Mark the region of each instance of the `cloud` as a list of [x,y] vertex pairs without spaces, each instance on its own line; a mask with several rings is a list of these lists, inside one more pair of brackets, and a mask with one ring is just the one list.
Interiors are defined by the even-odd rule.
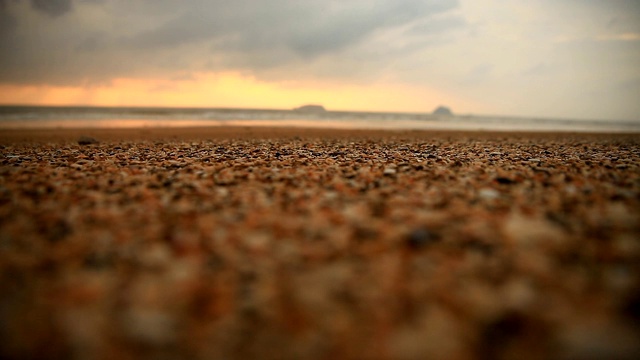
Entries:
[[[640,2],[636,0],[511,0],[268,0],[134,0],[0,0],[0,84],[63,86],[94,88],[137,81],[171,81],[177,77],[211,79],[222,73],[234,73],[261,83],[282,84],[293,87],[309,84],[364,87],[398,83],[452,94],[470,104],[481,104],[492,113],[631,118],[638,115],[638,87],[618,86],[629,79],[637,78],[640,59]],[[607,89],[610,95],[594,95],[589,89]],[[591,115],[581,108],[589,102]],[[539,104],[559,104],[554,108]]]
[[614,34],[600,35],[596,37],[597,42],[598,41],[640,41],[640,33],[624,33],[620,34]]
[[378,30],[408,23],[430,15],[452,9],[456,5],[455,1],[376,0],[372,1],[329,2],[321,0],[294,1],[290,0],[275,0],[268,3],[258,3],[252,0],[239,0],[232,2],[218,0],[206,2],[180,10],[179,15],[146,31],[134,34],[124,39],[125,43],[133,47],[154,48],[183,45],[207,40],[215,40],[236,49],[247,51],[277,48],[278,49],[291,50],[303,56],[313,56],[342,49],[357,43]]
[[545,62],[540,62],[522,71],[522,75],[527,76],[541,76],[549,74],[553,69],[553,67],[549,64]]
[[4,3],[0,1],[0,39],[8,35],[14,31],[17,25],[17,19],[9,13],[2,11],[2,8]]
[[494,65],[485,63],[478,65],[471,69],[466,76],[464,83],[469,84],[481,83],[488,80],[494,70]]
[[[104,81],[114,77],[140,76],[169,71],[223,71],[230,70],[272,73],[305,63],[311,71],[317,63],[339,68],[343,60],[336,57],[361,58],[374,51],[380,57],[395,56],[394,44],[403,40],[399,38],[383,45],[374,40],[383,33],[418,24],[412,36],[420,38],[461,25],[463,20],[453,18],[443,20],[433,16],[453,11],[458,5],[457,0],[355,0],[349,1],[305,0],[273,0],[269,1],[239,0],[192,0],[188,1],[148,0],[109,2],[90,0],[72,2],[68,0],[31,0],[31,9],[49,15],[49,19],[43,19],[37,24],[29,24],[30,13],[18,5],[8,4],[9,11],[16,21],[16,33],[0,37],[0,52],[11,55],[0,57],[0,82],[25,83],[77,83],[81,81]],[[411,46],[420,47],[428,46],[428,42],[415,42]],[[64,14],[65,22],[50,26]],[[330,73],[332,69],[317,69],[323,73]],[[327,58],[335,57],[334,62],[323,62]]]
[[55,17],[63,15],[68,12],[71,11],[72,7],[71,0],[30,0],[31,6],[35,9],[45,14],[50,16]]

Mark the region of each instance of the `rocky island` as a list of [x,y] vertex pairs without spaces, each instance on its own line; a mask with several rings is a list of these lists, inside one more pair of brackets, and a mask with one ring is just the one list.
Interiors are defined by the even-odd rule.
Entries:
[[306,105],[298,107],[293,109],[294,111],[309,112],[326,112],[326,110],[322,105],[318,105],[313,104],[309,105]]
[[453,114],[450,108],[445,106],[438,106],[433,112],[434,115],[441,115],[452,116]]

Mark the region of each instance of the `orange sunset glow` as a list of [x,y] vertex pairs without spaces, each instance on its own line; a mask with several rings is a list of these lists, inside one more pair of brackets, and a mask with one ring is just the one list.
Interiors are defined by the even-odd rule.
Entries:
[[437,105],[445,102],[458,104],[457,109],[472,108],[479,108],[481,104],[468,104],[461,100],[452,101],[452,96],[436,90],[402,84],[378,83],[362,85],[344,85],[333,82],[300,83],[291,81],[273,83],[263,82],[235,73],[230,72],[218,74],[198,74],[190,79],[180,80],[118,78],[106,85],[84,86],[30,86],[0,85],[0,98],[3,103],[12,104],[104,106],[153,106],[176,107],[211,107],[285,109],[308,103],[320,103],[329,108],[336,110],[396,111],[419,112],[431,111]]

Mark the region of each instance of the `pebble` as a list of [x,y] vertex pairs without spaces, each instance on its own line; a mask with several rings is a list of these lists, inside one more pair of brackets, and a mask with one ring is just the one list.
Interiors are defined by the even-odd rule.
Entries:
[[483,188],[478,191],[478,195],[481,199],[488,200],[498,199],[500,197],[500,193],[497,191],[493,189],[487,188]]
[[411,231],[407,238],[407,245],[412,249],[419,249],[423,247],[432,243],[437,242],[437,236],[428,230],[423,228],[422,228]]
[[80,136],[77,141],[79,145],[89,145],[98,144],[99,142],[98,140],[92,137],[86,136]]
[[169,314],[161,310],[145,309],[131,309],[125,318],[122,326],[125,333],[131,340],[147,345],[154,346],[165,346],[173,342],[176,336],[175,326]]
[[383,175],[388,176],[392,176],[396,174],[397,172],[398,171],[394,168],[385,168],[383,172]]
[[561,346],[563,350],[558,358],[563,359],[584,359],[588,360],[605,359],[613,359],[630,360],[640,358],[640,343],[637,341],[640,335],[640,332],[631,330],[627,328],[613,324],[597,319],[589,320],[573,324],[561,333]]

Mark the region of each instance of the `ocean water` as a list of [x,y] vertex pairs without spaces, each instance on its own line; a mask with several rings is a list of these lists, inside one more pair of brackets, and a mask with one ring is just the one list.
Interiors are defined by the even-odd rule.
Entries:
[[316,112],[293,110],[230,109],[218,108],[170,108],[148,107],[45,107],[23,106],[0,106],[0,129],[69,128],[118,128],[163,127],[232,126],[288,126],[322,128],[363,129],[419,130],[532,131],[597,132],[640,133],[640,121],[583,120],[463,115],[446,116],[423,113],[390,113],[334,111]]

